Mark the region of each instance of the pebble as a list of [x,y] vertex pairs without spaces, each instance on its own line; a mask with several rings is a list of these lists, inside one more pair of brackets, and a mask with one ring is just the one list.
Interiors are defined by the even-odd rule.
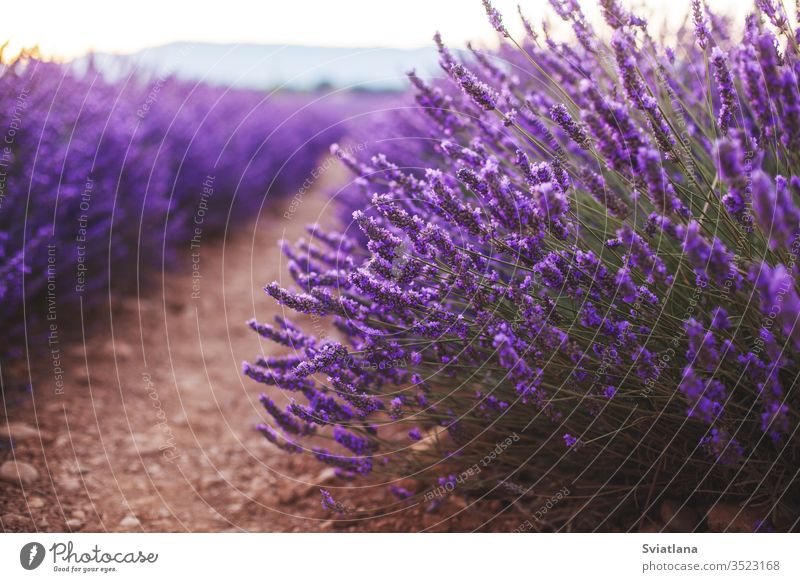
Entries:
[[79,480],[73,477],[66,477],[56,481],[57,489],[64,492],[71,492],[78,491],[81,486]]
[[81,520],[85,520],[86,518],[86,513],[82,510],[76,510],[72,512],[72,517]]
[[117,340],[111,346],[112,353],[118,358],[122,360],[128,359],[132,357],[134,353],[133,349],[128,343]]
[[6,461],[0,467],[0,479],[6,481],[25,486],[31,486],[38,478],[38,471],[32,466],[24,462]]
[[54,444],[54,448],[63,448],[71,446],[71,438],[69,434],[60,434],[56,439]]
[[137,436],[134,446],[139,455],[146,456],[157,454],[161,452],[161,443],[156,439],[147,437]]
[[68,528],[73,529],[78,529],[82,527],[83,525],[83,521],[79,519],[75,518],[71,518],[71,519],[66,520],[65,524]]
[[316,479],[316,483],[320,485],[328,483],[332,481],[336,478],[336,470],[332,467],[328,467],[330,468],[326,468],[319,473]]
[[119,526],[123,528],[135,528],[140,526],[141,524],[140,520],[136,517],[132,515],[128,515],[119,522]]
[[207,475],[202,477],[201,482],[201,487],[208,488],[223,482],[225,480],[221,476],[217,474],[218,475]]
[[41,508],[45,506],[45,500],[40,497],[31,497],[28,501],[28,507],[32,509],[36,509]]
[[148,474],[152,477],[158,478],[164,476],[165,473],[163,468],[159,465],[154,463],[147,466],[147,470]]
[[19,441],[39,438],[39,431],[35,428],[27,424],[20,422],[11,422],[4,426],[0,427],[0,438],[7,439],[12,439],[16,441]]

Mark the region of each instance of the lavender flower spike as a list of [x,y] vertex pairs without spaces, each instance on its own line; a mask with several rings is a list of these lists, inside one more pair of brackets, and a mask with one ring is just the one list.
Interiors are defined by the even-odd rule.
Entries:
[[702,4],[700,0],[692,0],[692,16],[695,27],[694,32],[699,47],[703,50],[707,49],[710,33],[708,29],[708,24],[704,17]]
[[507,38],[511,38],[505,26],[502,21],[502,16],[491,4],[490,0],[482,0],[485,9],[490,22],[497,32]]
[[[780,175],[776,176],[774,185],[765,172],[758,170],[752,178],[753,208],[757,222],[769,240],[770,248],[774,250],[782,247],[787,248],[792,245],[800,234],[800,211],[794,201],[792,190],[784,177]],[[797,184],[796,176],[793,180]]]
[[712,49],[711,58],[711,62],[714,68],[714,75],[717,82],[721,105],[718,118],[718,122],[722,135],[727,135],[730,124],[736,109],[736,95],[731,76],[724,53],[716,46]]
[[457,63],[453,65],[450,71],[452,76],[459,84],[464,92],[478,105],[483,109],[489,111],[496,109],[496,106],[498,97],[495,91],[486,84],[477,79],[477,77],[463,65]]
[[584,128],[573,120],[564,104],[552,105],[549,112],[551,119],[557,123],[573,140],[578,145],[584,149],[588,149],[589,138]]

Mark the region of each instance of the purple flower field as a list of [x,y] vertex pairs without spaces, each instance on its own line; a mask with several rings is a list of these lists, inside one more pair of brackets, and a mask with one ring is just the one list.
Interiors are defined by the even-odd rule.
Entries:
[[343,137],[351,106],[335,96],[219,88],[168,77],[148,78],[132,73],[118,81],[109,82],[94,68],[81,75],[63,66],[24,55],[1,69],[0,106],[8,122],[3,145],[0,226],[0,316],[6,340],[0,353],[5,367],[25,356],[26,334],[40,334],[50,319],[60,318],[62,328],[74,324],[76,312],[98,306],[110,292],[119,295],[148,292],[147,274],[187,264],[193,238],[214,238],[296,190],[328,149],[329,143]]
[[[300,70],[291,73],[319,82],[309,88],[227,86],[134,68],[111,75],[90,57],[84,70],[28,51],[13,59],[0,54],[0,387],[5,413],[0,429],[0,529],[4,531],[210,531],[797,532],[800,528],[800,261],[800,5],[787,10],[781,0],[757,0],[741,19],[693,0],[680,26],[619,0],[553,0],[502,14],[490,0],[472,1],[492,41],[462,43],[421,13],[418,25],[429,27],[438,70],[407,69],[403,92],[335,82]],[[236,53],[228,64],[271,46],[273,59],[323,56],[325,47],[209,43],[198,54]],[[318,67],[375,66],[382,49],[342,49]]]
[[[250,323],[261,337],[290,349],[286,357],[263,356],[243,365],[246,376],[284,392],[281,399],[262,397],[268,421],[258,427],[267,439],[289,454],[311,456],[335,469],[341,487],[322,490],[322,505],[341,513],[365,476],[384,484],[400,506],[426,504],[432,512],[450,492],[501,501],[504,513],[531,494],[566,486],[579,501],[546,528],[636,528],[669,496],[698,513],[690,527],[703,528],[709,510],[722,502],[757,509],[751,530],[790,530],[798,527],[798,362],[793,353],[800,347],[797,249],[800,226],[798,155],[800,140],[800,33],[776,1],[759,0],[745,23],[731,22],[695,0],[691,17],[672,43],[652,37],[646,20],[610,0],[601,0],[604,30],[593,28],[575,1],[551,1],[552,9],[574,32],[572,41],[560,42],[522,16],[527,36],[512,38],[498,12],[484,0],[488,19],[503,41],[499,49],[456,56],[436,34],[444,80],[432,84],[410,75],[430,142],[345,161],[357,178],[344,202],[351,217],[334,230],[315,230],[297,245],[284,247],[294,284],[269,283],[265,292],[286,309],[275,323]],[[291,322],[292,312],[331,319],[335,333],[308,330]]]

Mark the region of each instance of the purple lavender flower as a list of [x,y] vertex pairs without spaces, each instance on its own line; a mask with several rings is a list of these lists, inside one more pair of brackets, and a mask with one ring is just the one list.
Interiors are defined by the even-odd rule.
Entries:
[[651,95],[648,87],[638,69],[636,43],[630,32],[621,28],[615,31],[612,37],[612,43],[619,72],[627,97],[634,106],[647,116],[649,127],[661,151],[670,154],[675,144],[675,140],[671,129],[666,122],[657,101]]
[[793,193],[786,179],[781,175],[776,176],[774,185],[764,171],[756,171],[752,178],[753,207],[756,220],[762,230],[768,236],[770,248],[775,249],[782,247],[788,248],[794,243],[800,233],[800,211],[794,201]]
[[534,29],[529,19],[523,14],[521,6],[518,5],[518,13],[521,21],[526,32],[531,41],[537,42],[538,35]]
[[774,0],[755,0],[755,4],[760,11],[763,12],[774,26],[779,29],[783,29],[787,25],[788,21],[786,14],[781,3]]
[[690,417],[696,417],[709,424],[713,423],[722,411],[726,392],[723,385],[718,380],[703,381],[689,365],[684,371],[679,388],[686,398],[689,405],[687,412]]
[[403,407],[404,403],[402,398],[396,397],[390,400],[390,414],[394,419],[398,419],[402,417],[403,413]]
[[622,8],[617,0],[599,0],[601,12],[606,22],[613,30],[625,26],[638,26],[642,27],[646,26],[646,21],[628,12]]
[[367,475],[372,471],[373,465],[372,460],[368,458],[343,456],[332,453],[326,449],[322,448],[313,448],[314,455],[319,461],[339,469],[362,475]]
[[585,149],[588,149],[588,145],[589,139],[584,128],[582,127],[573,120],[564,104],[556,104],[551,107],[549,112],[551,119],[559,125],[573,140],[576,144]]
[[785,404],[776,399],[770,399],[765,410],[761,415],[761,427],[763,431],[768,434],[773,442],[778,443],[782,440],[784,436],[790,433],[790,428],[789,407]]
[[764,77],[755,45],[748,43],[741,47],[737,59],[739,70],[739,74],[742,80],[745,94],[748,100],[749,107],[754,111],[755,119],[751,122],[758,134],[768,138],[772,133],[772,128],[774,124],[773,107],[768,90],[764,81]]
[[738,287],[741,277],[736,270],[732,255],[716,236],[710,244],[701,233],[699,223],[692,220],[684,230],[683,250],[687,260],[694,269],[699,279],[705,281],[709,279],[724,287],[727,281],[734,287]]
[[712,50],[711,57],[711,62],[714,68],[714,75],[717,82],[721,105],[718,117],[718,122],[722,135],[727,135],[729,127],[735,113],[737,100],[734,85],[727,64],[726,58],[724,54],[716,45]]
[[708,372],[712,372],[719,366],[721,357],[717,340],[713,333],[705,329],[702,324],[693,318],[689,318],[684,325],[685,332],[689,341],[689,345],[686,355],[687,359],[697,367],[701,367]]
[[461,64],[456,63],[450,68],[450,73],[461,87],[465,94],[469,96],[478,106],[487,111],[491,111],[497,108],[497,103],[498,97],[495,91],[486,84],[479,80],[474,74]]
[[759,294],[762,312],[771,318],[776,317],[782,325],[782,330],[786,337],[791,338],[796,349],[800,346],[800,327],[797,322],[800,317],[800,297],[797,291],[794,276],[780,263],[773,268],[766,264],[754,266],[750,275]]
[[270,413],[278,426],[286,433],[303,436],[315,433],[315,426],[312,424],[300,424],[294,416],[282,410],[268,397],[264,394],[260,394],[259,398],[266,411]]
[[607,208],[610,214],[617,218],[624,219],[628,216],[629,212],[628,204],[612,189],[607,187],[601,176],[585,168],[581,175],[581,179],[585,187],[594,199]]
[[304,449],[289,439],[287,438],[281,438],[276,431],[267,425],[263,424],[258,424],[255,428],[268,440],[284,451],[291,453],[300,453]]
[[699,47],[704,50],[708,47],[710,32],[708,28],[708,24],[703,14],[702,4],[700,0],[692,0],[691,4],[692,10],[692,18],[695,26],[694,33]]
[[666,215],[676,213],[686,218],[691,214],[684,202],[677,196],[674,188],[664,170],[661,157],[656,149],[645,147],[641,147],[638,153],[637,161],[648,191],[650,199],[659,212]]
[[736,439],[732,438],[728,431],[723,428],[714,427],[710,429],[708,436],[702,439],[700,444],[712,455],[716,458],[717,462],[724,466],[727,465],[736,465],[743,458],[743,449],[740,443]]
[[335,426],[333,432],[334,440],[357,455],[365,456],[374,452],[377,448],[377,443],[369,438],[357,435],[339,426]]
[[658,257],[646,241],[626,225],[617,231],[617,235],[624,248],[627,252],[626,256],[632,265],[638,268],[647,278],[649,283],[671,284],[672,280],[672,276],[668,274],[667,268],[663,261]]
[[348,512],[345,506],[339,502],[335,501],[332,495],[328,490],[323,488],[318,488],[321,496],[321,503],[323,508],[338,514],[343,514]]
[[731,329],[731,323],[727,311],[721,307],[717,307],[712,311],[712,315],[711,324],[712,328],[722,331],[727,331]]
[[747,157],[739,140],[725,139],[718,142],[715,153],[718,160],[718,169],[721,178],[728,186],[728,192],[723,196],[722,200],[728,212],[732,214],[738,221],[749,228],[751,220],[749,213],[749,207],[752,200],[752,191],[757,188],[763,188],[763,178],[760,172],[748,179],[748,175],[753,173],[747,171],[747,166],[752,164],[752,159]]
[[327,343],[322,345],[319,349],[313,349],[313,354],[311,358],[300,363],[294,370],[294,374],[301,378],[325,369],[335,362],[345,359],[348,355],[347,349],[343,345],[336,343]]
[[491,4],[490,0],[481,0],[485,9],[490,22],[497,32],[506,37],[510,36],[505,26],[502,21],[502,16]]

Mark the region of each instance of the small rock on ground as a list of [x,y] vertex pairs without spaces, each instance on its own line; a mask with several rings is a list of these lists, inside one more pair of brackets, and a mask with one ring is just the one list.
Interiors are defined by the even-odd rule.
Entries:
[[32,466],[24,462],[6,461],[0,467],[0,479],[9,482],[26,486],[32,485],[38,478],[38,471]]
[[35,439],[39,439],[39,431],[35,428],[27,424],[20,422],[11,422],[4,426],[0,426],[0,438],[7,439],[12,439],[18,441],[22,440]]
[[56,486],[57,490],[65,492],[73,492],[78,491],[81,487],[81,483],[77,478],[71,477],[65,477],[56,481]]
[[45,506],[45,500],[40,497],[31,497],[28,501],[28,507],[32,509],[37,509],[41,508]]
[[139,527],[141,524],[140,520],[136,517],[131,515],[125,517],[120,521],[119,525],[123,528],[132,528]]

